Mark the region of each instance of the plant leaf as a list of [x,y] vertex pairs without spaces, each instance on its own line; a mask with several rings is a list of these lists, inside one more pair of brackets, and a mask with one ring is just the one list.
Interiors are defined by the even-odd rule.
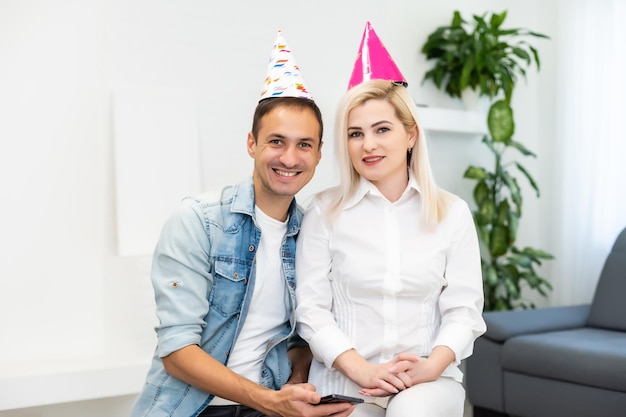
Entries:
[[529,46],[529,48],[534,57],[537,66],[537,70],[540,70],[541,65],[540,64],[540,60],[537,49],[531,46]]
[[452,22],[451,25],[453,27],[461,27],[464,22],[465,24],[465,22],[462,18],[460,12],[457,10],[454,11]]
[[515,55],[523,60],[528,64],[532,63],[531,62],[531,58],[529,54],[523,49],[518,47],[514,47],[512,51]]
[[513,111],[507,102],[503,100],[499,100],[493,104],[489,110],[487,123],[489,131],[494,142],[505,142],[509,140],[513,134],[515,129],[513,117]]
[[508,223],[508,215],[510,211],[510,207],[508,202],[506,199],[502,200],[498,206],[497,215],[497,220],[499,224],[504,224]]
[[508,145],[516,149],[521,152],[524,156],[529,156],[536,157],[536,154],[529,150],[522,144],[519,142],[512,140],[508,142]]
[[487,221],[481,221],[480,214],[478,213],[474,213],[474,220],[476,224],[480,238],[484,244],[488,246],[489,244],[489,228],[485,226],[485,225],[489,223],[487,219]]
[[517,231],[519,223],[519,217],[514,211],[510,211],[508,214],[509,236],[509,240],[511,245],[515,244],[517,233]]
[[532,260],[529,256],[525,256],[521,254],[513,254],[515,255],[510,255],[508,258],[510,262],[521,267],[526,268],[530,268],[532,265]]
[[486,171],[484,168],[480,167],[479,167],[472,166],[468,167],[464,174],[464,178],[480,180],[485,179],[487,176]]
[[482,218],[484,218],[487,223],[491,222],[493,218],[495,210],[495,206],[493,200],[489,198],[484,198],[478,205],[478,212]]
[[477,204],[479,207],[483,205],[484,201],[489,198],[490,194],[490,190],[485,181],[480,181],[476,186],[474,189],[474,199]]
[[490,239],[489,251],[492,258],[496,258],[505,254],[506,254],[508,247],[508,229],[501,225],[494,225],[494,226],[491,232]]
[[532,248],[528,247],[526,247],[520,252],[531,256],[532,256],[536,258],[547,259],[554,259],[554,256],[542,250]]
[[508,172],[504,172],[502,176],[505,183],[509,191],[511,198],[516,206],[517,212],[521,217],[521,207],[522,201],[521,192],[518,184],[516,179],[509,174]]
[[535,191],[537,197],[540,197],[540,191],[536,182],[534,179],[530,174],[520,163],[516,162],[515,163],[515,164],[520,171],[522,172],[529,182],[532,187]]
[[503,13],[499,14],[493,13],[491,18],[490,21],[491,28],[493,32],[496,32],[503,22],[505,20],[507,12],[505,10]]
[[528,35],[537,37],[541,38],[550,39],[550,37],[546,35],[539,33],[531,31],[528,31],[527,33]]
[[486,268],[486,281],[490,286],[494,286],[497,285],[498,281],[498,276],[496,270],[492,265],[488,265]]
[[462,91],[469,87],[473,87],[470,82],[470,77],[471,73],[475,66],[475,59],[473,55],[467,57],[462,68],[461,75],[459,82],[459,87],[460,91]]

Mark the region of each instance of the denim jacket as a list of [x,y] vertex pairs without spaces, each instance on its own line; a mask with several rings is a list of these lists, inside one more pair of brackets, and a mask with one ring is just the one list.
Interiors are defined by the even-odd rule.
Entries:
[[[158,342],[145,385],[134,406],[131,416],[173,416],[188,417],[198,415],[214,397],[168,374],[165,370],[161,358],[188,345],[196,344],[226,366],[229,354],[245,322],[255,284],[255,256],[261,233],[256,224],[253,182],[249,179],[237,185],[224,188],[219,202],[210,202],[201,197],[184,199],[179,208],[165,224],[154,254],[151,274],[156,300],[159,324],[156,328]],[[291,312],[289,323],[270,340],[260,375],[261,385],[278,390],[290,376],[291,365],[287,357],[288,340],[295,332],[295,238],[300,228],[302,213],[294,200],[290,207],[287,229],[282,245],[282,267],[289,294]]]

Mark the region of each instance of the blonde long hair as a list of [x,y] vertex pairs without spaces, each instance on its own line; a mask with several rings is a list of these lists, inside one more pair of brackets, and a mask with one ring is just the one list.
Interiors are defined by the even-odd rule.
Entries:
[[338,107],[335,134],[335,151],[340,174],[340,184],[330,192],[334,201],[330,209],[330,218],[333,219],[347,200],[354,194],[360,181],[360,176],[351,163],[348,151],[348,118],[351,111],[369,100],[385,100],[393,106],[398,117],[408,132],[417,126],[418,136],[408,159],[408,165],[417,180],[421,194],[421,220],[426,227],[430,229],[434,228],[445,216],[452,195],[436,186],[432,173],[428,155],[426,139],[423,131],[418,124],[417,108],[411,96],[405,87],[385,80],[370,80],[356,86],[346,92]]

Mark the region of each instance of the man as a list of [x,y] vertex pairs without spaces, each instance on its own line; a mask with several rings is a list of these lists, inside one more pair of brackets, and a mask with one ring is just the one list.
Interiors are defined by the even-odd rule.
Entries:
[[289,350],[288,341],[294,339],[295,278],[294,271],[295,240],[303,217],[293,196],[310,181],[321,156],[323,126],[320,112],[301,81],[299,72],[279,30],[265,90],[255,112],[252,129],[247,138],[247,151],[254,160],[253,178],[223,189],[220,202],[209,202],[201,197],[184,199],[178,211],[165,224],[154,254],[152,272],[159,322],[157,327],[158,343],[145,386],[134,407],[132,416],[171,416],[175,417],[206,416],[347,416],[355,409],[349,404],[316,405],[321,399],[314,386],[306,383],[311,356],[308,347],[296,346]]

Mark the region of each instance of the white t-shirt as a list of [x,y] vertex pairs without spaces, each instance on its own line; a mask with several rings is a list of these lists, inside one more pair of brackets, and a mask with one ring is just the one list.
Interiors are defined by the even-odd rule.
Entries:
[[[248,313],[242,329],[231,352],[228,363],[228,368],[234,372],[249,379],[254,382],[259,383],[264,356],[269,339],[278,333],[280,329],[289,319],[289,297],[286,287],[281,258],[281,248],[287,226],[287,221],[281,222],[268,216],[257,205],[255,209],[257,224],[262,231],[255,258],[255,282]],[[234,404],[234,403],[216,396],[210,405]]]

